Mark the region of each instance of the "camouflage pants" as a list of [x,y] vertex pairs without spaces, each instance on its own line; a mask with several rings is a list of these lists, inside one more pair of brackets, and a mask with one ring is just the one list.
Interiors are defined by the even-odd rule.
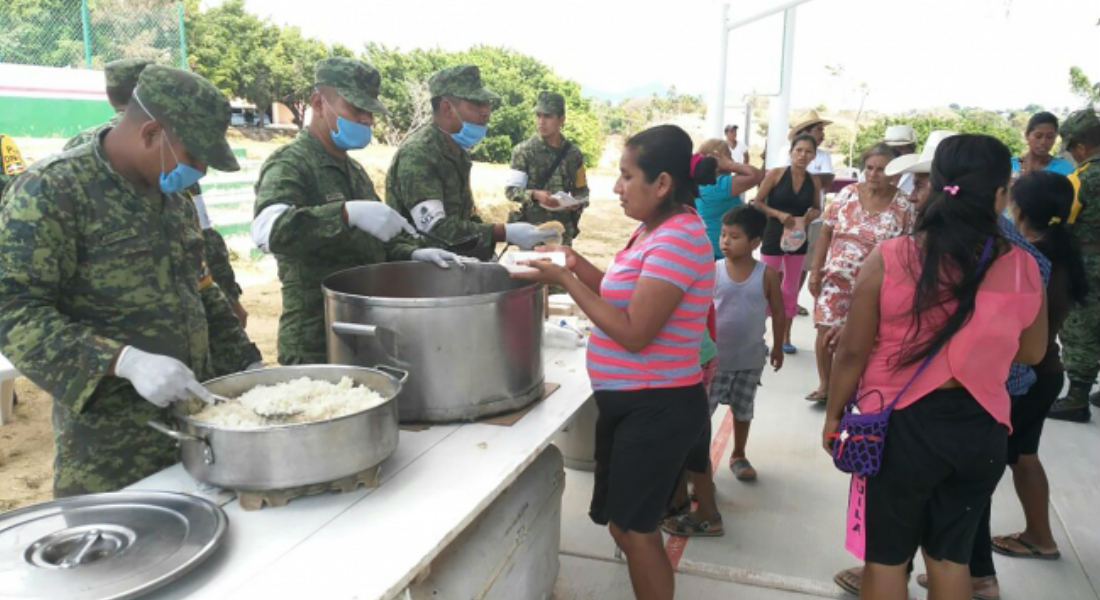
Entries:
[[1100,256],[1093,252],[1083,251],[1086,275],[1089,285],[1089,291],[1085,303],[1074,306],[1066,319],[1059,336],[1062,343],[1062,359],[1070,381],[1092,385],[1100,368],[1097,363],[1100,359]]
[[54,475],[54,496],[59,497],[118,490],[179,461],[175,441],[147,426],[149,419],[163,420],[167,413],[137,395],[128,384],[109,393],[98,394],[80,414],[58,402],[54,402],[52,417],[55,444]]

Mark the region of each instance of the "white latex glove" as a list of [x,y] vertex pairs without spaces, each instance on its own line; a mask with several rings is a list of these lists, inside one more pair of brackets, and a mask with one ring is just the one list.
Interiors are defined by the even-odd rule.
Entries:
[[519,222],[520,223],[510,223],[505,225],[506,239],[507,243],[515,245],[524,250],[531,250],[536,244],[544,243],[553,238],[557,237],[557,233],[551,230],[541,230],[532,224]]
[[345,203],[348,224],[370,234],[384,242],[388,241],[397,235],[403,230],[415,236],[415,229],[397,212],[383,202],[377,201],[352,200]]
[[148,401],[159,407],[165,407],[175,400],[182,400],[195,395],[208,402],[213,402],[214,398],[196,379],[192,371],[182,362],[172,357],[145,352],[132,346],[124,346],[115,364],[115,375],[129,380],[137,392]]
[[444,269],[449,268],[449,263],[453,263],[463,267],[465,263],[478,262],[476,259],[459,255],[449,251],[438,248],[422,248],[413,251],[411,255],[412,260],[423,262],[431,262]]

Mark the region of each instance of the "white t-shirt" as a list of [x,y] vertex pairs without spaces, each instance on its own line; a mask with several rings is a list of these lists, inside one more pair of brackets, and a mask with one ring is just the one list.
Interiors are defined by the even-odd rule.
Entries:
[[811,174],[833,174],[834,170],[831,158],[831,154],[826,150],[818,147],[815,158],[811,161],[807,167],[807,171]]
[[746,149],[744,144],[739,142],[736,147],[730,147],[730,151],[732,156],[732,160],[736,162],[744,164],[745,160]]

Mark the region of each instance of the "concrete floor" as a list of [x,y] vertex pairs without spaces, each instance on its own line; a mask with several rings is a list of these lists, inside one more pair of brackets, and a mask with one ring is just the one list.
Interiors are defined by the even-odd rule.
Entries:
[[[747,454],[760,474],[757,483],[739,483],[724,466],[733,440],[724,450],[716,485],[726,533],[723,537],[689,539],[677,572],[677,598],[724,599],[850,598],[831,582],[835,571],[858,563],[842,549],[848,478],[836,470],[819,445],[823,414],[821,407],[801,399],[816,385],[810,318],[796,319],[793,340],[801,352],[788,358],[780,373],[766,372],[759,392]],[[1100,501],[1100,418],[1086,425],[1047,421],[1040,452],[1051,483],[1051,518],[1063,559],[1055,561],[1015,559],[995,555],[1003,600],[1061,599],[1072,600],[1100,599],[1100,528],[1095,520]],[[614,544],[605,529],[590,522],[586,514],[593,480],[590,472],[567,469],[562,516],[561,569],[554,597],[558,600],[626,600],[633,598],[625,565],[614,557]],[[1023,529],[1023,513],[1012,489],[1011,474],[1007,471],[993,499],[993,534],[1009,533]],[[925,599],[924,590],[913,583],[909,590],[917,599]],[[727,409],[720,407],[714,417],[715,432]]]

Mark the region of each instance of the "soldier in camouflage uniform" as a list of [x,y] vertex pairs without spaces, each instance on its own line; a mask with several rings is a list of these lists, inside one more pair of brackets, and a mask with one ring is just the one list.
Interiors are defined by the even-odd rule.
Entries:
[[1100,120],[1093,109],[1085,109],[1071,114],[1062,122],[1059,132],[1065,146],[1079,166],[1069,177],[1074,186],[1076,195],[1070,221],[1080,245],[1089,287],[1087,299],[1073,308],[1067,317],[1060,335],[1062,343],[1062,358],[1070,383],[1068,394],[1054,403],[1047,416],[1055,419],[1085,422],[1091,418],[1088,397],[1100,367],[1100,257]]
[[278,359],[281,364],[327,363],[322,280],[329,275],[343,269],[390,260],[427,260],[444,265],[459,258],[446,251],[420,249],[411,225],[379,199],[365,169],[347,154],[348,149],[363,148],[370,140],[374,114],[387,112],[378,98],[380,74],[373,66],[350,58],[328,58],[317,63],[315,71],[315,91],[310,100],[313,116],[310,125],[293,141],[274,152],[263,165],[256,187],[255,217],[252,226],[252,239],[261,250],[275,254],[282,288],[282,308],[278,336]]
[[153,65],[142,73],[132,104],[117,126],[89,143],[38,162],[11,185],[0,213],[0,349],[22,373],[54,397],[53,418],[55,447],[54,492],[56,496],[116,490],[177,462],[175,442],[145,425],[148,420],[165,418],[169,402],[207,393],[196,381],[243,369],[259,361],[259,352],[248,340],[218,286],[212,282],[203,262],[202,240],[193,203],[181,192],[185,173],[200,177],[208,165],[225,171],[239,168],[223,137],[229,121],[229,102],[212,84],[192,73]]
[[[224,238],[213,227],[207,216],[201,188],[197,183],[187,190],[187,194],[195,204],[199,214],[203,237],[206,261],[216,282],[230,301],[233,311],[241,321],[242,326],[246,325],[248,314],[239,300],[242,291],[236,280],[229,258],[229,252]],[[106,63],[104,73],[108,101],[116,113],[108,122],[87,129],[68,141],[63,149],[68,150],[91,141],[106,131],[117,125],[128,105],[141,72],[155,61],[139,58],[128,58]]]
[[470,186],[471,159],[468,150],[484,137],[493,106],[499,103],[500,97],[483,86],[478,68],[469,64],[442,69],[429,79],[433,120],[410,134],[396,153],[387,173],[386,202],[414,224],[417,229],[456,244],[470,237],[476,237],[476,247],[462,252],[481,260],[492,259],[495,242],[503,241],[528,249],[555,236],[554,232],[539,230],[529,223],[492,224],[483,222],[477,212]]
[[154,63],[152,59],[134,58],[127,58],[107,63],[104,67],[104,74],[106,93],[109,103],[116,113],[108,122],[91,127],[81,132],[66,142],[62,150],[68,150],[91,141],[100,133],[117,125],[127,107],[141,72],[149,65]]
[[[535,109],[538,134],[516,146],[512,153],[511,167],[505,192],[509,199],[520,204],[520,209],[511,216],[510,220],[540,224],[552,220],[560,222],[564,227],[563,243],[569,246],[579,233],[579,223],[583,209],[588,203],[588,190],[583,155],[578,147],[562,136],[562,129],[565,119],[565,103],[562,95],[551,92],[540,92]],[[558,192],[566,192],[583,203],[562,209],[551,195]]]
[[8,185],[20,174],[25,170],[26,166],[23,158],[17,146],[12,138],[0,133],[0,197]]

